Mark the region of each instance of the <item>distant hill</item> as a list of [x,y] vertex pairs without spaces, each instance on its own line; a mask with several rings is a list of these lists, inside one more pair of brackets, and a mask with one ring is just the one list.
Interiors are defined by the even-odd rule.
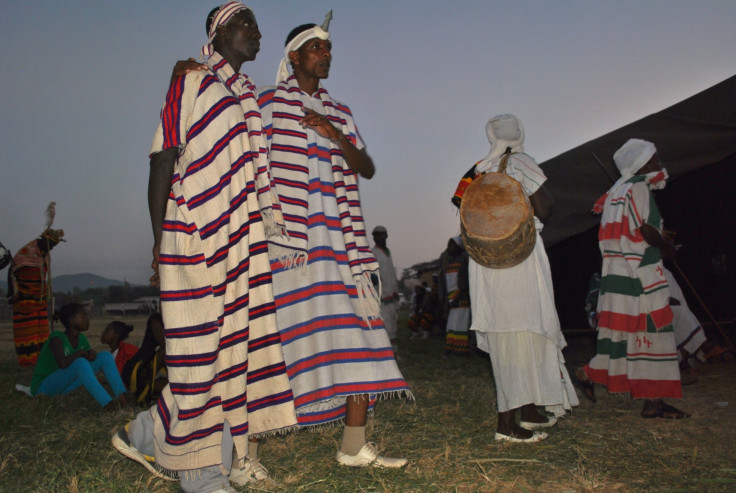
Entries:
[[[94,274],[86,273],[81,274],[73,274],[56,276],[52,278],[53,292],[65,292],[70,293],[76,288],[83,290],[91,288],[102,288],[110,286],[123,285],[123,281],[108,279]],[[0,289],[7,291],[6,272],[1,272],[4,279],[0,281]]]
[[83,290],[91,288],[102,288],[110,286],[124,285],[123,281],[109,279],[89,273],[76,274],[55,276],[52,281],[54,292],[72,292],[76,288]]

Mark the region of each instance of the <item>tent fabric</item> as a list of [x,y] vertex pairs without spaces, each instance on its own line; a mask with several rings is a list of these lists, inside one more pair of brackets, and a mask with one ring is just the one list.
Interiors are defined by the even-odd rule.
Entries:
[[736,161],[736,75],[728,79],[708,89],[659,112],[648,116],[588,142],[540,164],[548,179],[545,186],[555,199],[554,211],[542,234],[547,249],[566,239],[584,232],[598,225],[600,218],[591,214],[592,205],[618,179],[619,174],[612,160],[613,154],[631,137],[652,141],[656,146],[660,157],[670,175],[670,181],[674,181],[691,172],[727,160]]

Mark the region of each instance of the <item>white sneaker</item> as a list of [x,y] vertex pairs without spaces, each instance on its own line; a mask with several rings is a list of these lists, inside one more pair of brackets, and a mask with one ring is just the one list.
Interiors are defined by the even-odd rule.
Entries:
[[30,387],[25,385],[20,384],[16,384],[15,386],[16,390],[25,394],[29,397],[33,397]]
[[347,455],[338,450],[336,457],[338,464],[355,467],[363,467],[367,466],[387,468],[397,468],[402,467],[407,464],[407,459],[403,458],[390,458],[379,456],[375,443],[369,442],[364,445],[356,455]]
[[507,441],[513,443],[533,443],[538,442],[547,439],[549,435],[545,432],[534,431],[532,436],[526,439],[514,437],[509,435],[502,434],[497,432],[495,434],[495,441]]
[[258,459],[246,459],[244,467],[240,468],[233,467],[228,478],[231,484],[238,486],[243,486],[267,479],[269,476],[267,469],[262,465]]
[[557,422],[557,418],[553,416],[549,416],[547,422],[542,423],[528,422],[524,421],[520,421],[520,427],[529,430],[533,430],[550,427],[554,426]]

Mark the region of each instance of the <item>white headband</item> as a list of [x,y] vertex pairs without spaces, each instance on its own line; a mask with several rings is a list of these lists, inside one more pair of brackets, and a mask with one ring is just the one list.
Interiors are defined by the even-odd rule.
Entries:
[[208,34],[208,43],[202,46],[201,53],[202,57],[209,57],[213,55],[214,49],[212,43],[216,35],[218,27],[226,24],[234,15],[243,10],[251,10],[250,8],[240,2],[229,2],[220,6],[220,7],[213,18]]
[[296,35],[284,48],[284,56],[279,65],[276,81],[276,85],[288,78],[290,74],[288,69],[289,53],[297,50],[304,44],[311,39],[316,38],[323,40],[329,40],[330,36],[328,30],[332,15],[332,9],[326,14],[324,23],[320,26],[315,26]]

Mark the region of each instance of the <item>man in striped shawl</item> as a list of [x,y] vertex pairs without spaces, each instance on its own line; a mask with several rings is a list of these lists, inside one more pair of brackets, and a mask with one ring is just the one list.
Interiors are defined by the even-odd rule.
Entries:
[[190,72],[171,82],[151,151],[149,201],[154,238],[154,282],[160,278],[162,313],[165,327],[166,359],[169,381],[154,409],[144,412],[112,438],[117,450],[147,467],[154,474],[171,479],[172,475],[160,468],[178,471],[183,491],[231,491],[230,482],[241,485],[266,474],[251,452],[248,439],[293,428],[297,425],[292,396],[277,330],[268,256],[267,234],[278,231],[279,215],[270,208],[270,186],[267,174],[267,149],[252,81],[238,71],[243,63],[256,59],[261,37],[253,12],[243,4],[232,1],[210,12],[207,28],[210,42],[203,47],[208,70]]
[[[271,153],[271,171],[286,225],[285,236],[271,238],[269,245],[278,324],[300,426],[319,426],[345,419],[343,442],[336,458],[340,464],[351,466],[402,467],[407,460],[380,457],[374,443],[366,443],[365,430],[367,414],[377,399],[393,396],[412,396],[396,364],[392,348],[380,317],[380,299],[371,282],[371,273],[377,273],[378,265],[369,247],[360,205],[357,175],[371,179],[375,170],[347,106],[333,99],[319,82],[328,77],[331,61],[331,41],[327,31],[330,13],[323,27],[310,24],[297,27],[288,36],[275,88],[261,91],[259,98]],[[293,75],[289,75],[287,62],[291,64]]]
[[678,398],[682,396],[675,337],[672,325],[673,313],[669,304],[670,292],[664,271],[663,259],[675,258],[676,247],[662,235],[662,221],[651,190],[665,187],[667,174],[652,143],[637,139],[630,139],[614,155],[614,161],[622,176],[605,195],[597,201],[593,212],[602,213],[599,235],[599,244],[603,259],[601,283],[598,304],[598,334],[597,353],[586,367],[577,370],[576,374],[586,396],[593,401],[592,382],[603,384],[613,393],[628,393],[632,398],[645,400],[641,415],[645,418],[684,418],[690,415],[662,401],[663,398]]

